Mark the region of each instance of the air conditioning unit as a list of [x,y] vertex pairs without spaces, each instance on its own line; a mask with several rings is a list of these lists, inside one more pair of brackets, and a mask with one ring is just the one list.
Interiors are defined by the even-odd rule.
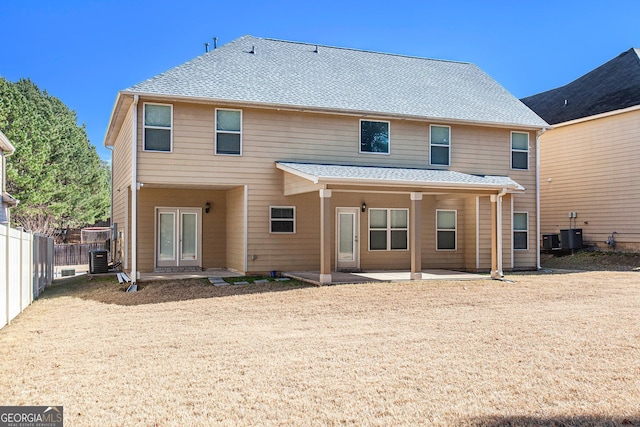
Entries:
[[559,234],[543,234],[542,237],[542,244],[543,250],[556,250],[561,249]]
[[89,273],[93,274],[108,273],[108,251],[104,250],[93,250],[89,252]]
[[575,229],[567,229],[561,230],[561,247],[563,250],[572,249],[581,249],[583,246],[582,233],[582,229]]

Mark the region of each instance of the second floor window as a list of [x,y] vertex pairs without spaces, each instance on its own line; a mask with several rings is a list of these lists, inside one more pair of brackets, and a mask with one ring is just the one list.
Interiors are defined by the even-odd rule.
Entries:
[[529,151],[529,134],[520,132],[511,132],[511,169],[520,169],[525,170],[529,169],[528,163]]
[[389,139],[389,131],[390,123],[385,121],[378,121],[360,120],[360,153],[390,154]]
[[241,138],[242,116],[242,110],[216,109],[216,142],[216,154],[237,155],[241,155]]
[[430,165],[437,165],[450,166],[450,126],[444,126],[430,125]]
[[172,149],[172,105],[144,103],[144,127],[143,144],[145,151],[153,151],[170,152]]

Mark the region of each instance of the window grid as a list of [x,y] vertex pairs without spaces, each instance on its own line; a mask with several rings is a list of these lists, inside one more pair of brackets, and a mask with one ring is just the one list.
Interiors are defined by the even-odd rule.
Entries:
[[[376,208],[371,208],[369,211],[369,251],[406,251],[409,247],[408,227],[409,215],[408,209]],[[373,238],[372,240],[373,233],[381,233],[385,232],[385,248],[373,248],[372,245]],[[372,226],[372,216],[377,212],[385,212],[385,222],[384,226]],[[404,226],[394,225],[393,213],[404,212]],[[403,247],[393,247],[394,240],[393,237],[398,237]],[[396,233],[400,232],[400,235],[396,234],[394,236],[394,232]]]
[[[529,170],[529,134],[524,132],[519,132],[511,131],[511,169],[524,170]],[[514,146],[517,144],[515,137],[520,137],[522,136],[526,136],[526,148],[520,148]]]
[[[457,210],[436,210],[436,250],[441,251],[453,251],[457,250]],[[453,213],[453,226],[448,226],[444,224],[445,220],[445,215]],[[453,239],[444,240],[446,236],[453,236]]]
[[[232,109],[215,109],[215,154],[219,155],[242,156],[242,110]],[[225,112],[235,112],[239,113],[239,122],[238,129],[220,129],[221,127],[219,116],[219,113],[223,113]],[[226,152],[220,148],[220,140],[222,136],[228,136],[231,135],[238,135],[238,146],[237,150],[226,150]]]
[[[172,148],[173,126],[173,104],[147,103],[143,103],[143,151],[158,152],[172,152]],[[168,126],[147,124],[147,106],[153,106],[168,107],[170,110],[170,121]],[[149,138],[147,136],[147,130],[156,130],[165,131],[169,132],[169,146],[167,150],[155,149],[151,148],[147,148],[147,143]]]
[[[516,250],[528,250],[528,237],[529,231],[528,212],[514,212],[513,225],[513,248]],[[518,224],[524,224],[521,226]]]
[[[442,166],[450,166],[451,150],[451,127],[444,125],[430,125],[430,136],[429,161],[431,165]],[[438,156],[434,154],[437,152],[441,152],[446,148],[446,161],[436,159],[444,156]],[[437,138],[434,134],[434,129],[437,133],[441,133],[446,128],[446,136],[443,138]]]
[[294,234],[296,231],[296,214],[294,206],[270,206],[270,234]]

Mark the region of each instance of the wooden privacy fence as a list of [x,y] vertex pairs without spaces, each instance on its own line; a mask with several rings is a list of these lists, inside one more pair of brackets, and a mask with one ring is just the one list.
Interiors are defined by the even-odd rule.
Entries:
[[55,253],[54,266],[67,266],[89,264],[89,252],[93,250],[104,250],[106,245],[103,241],[102,243],[69,244],[59,244],[55,245]]
[[42,235],[34,234],[18,229],[13,229],[5,224],[0,224],[0,328],[3,327],[19,314],[39,296],[46,286],[50,285],[53,279],[53,239]]

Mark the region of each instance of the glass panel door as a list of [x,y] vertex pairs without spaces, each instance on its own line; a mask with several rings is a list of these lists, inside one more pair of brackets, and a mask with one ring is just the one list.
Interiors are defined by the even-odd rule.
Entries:
[[181,213],[181,238],[182,242],[181,253],[181,260],[187,260],[192,261],[197,259],[197,244],[198,240],[197,231],[198,230],[197,223],[197,213]]
[[168,266],[176,264],[175,245],[176,230],[175,229],[175,213],[171,211],[158,211],[158,239],[157,258],[158,266]]
[[359,231],[359,222],[360,208],[337,208],[336,219],[336,269],[355,269],[359,268],[359,243],[358,239]]
[[339,213],[338,216],[339,232],[338,257],[340,261],[354,261],[354,248],[355,248],[353,236],[354,236],[354,215],[351,213]]
[[201,266],[201,208],[157,208],[157,232],[156,267],[162,267]]

